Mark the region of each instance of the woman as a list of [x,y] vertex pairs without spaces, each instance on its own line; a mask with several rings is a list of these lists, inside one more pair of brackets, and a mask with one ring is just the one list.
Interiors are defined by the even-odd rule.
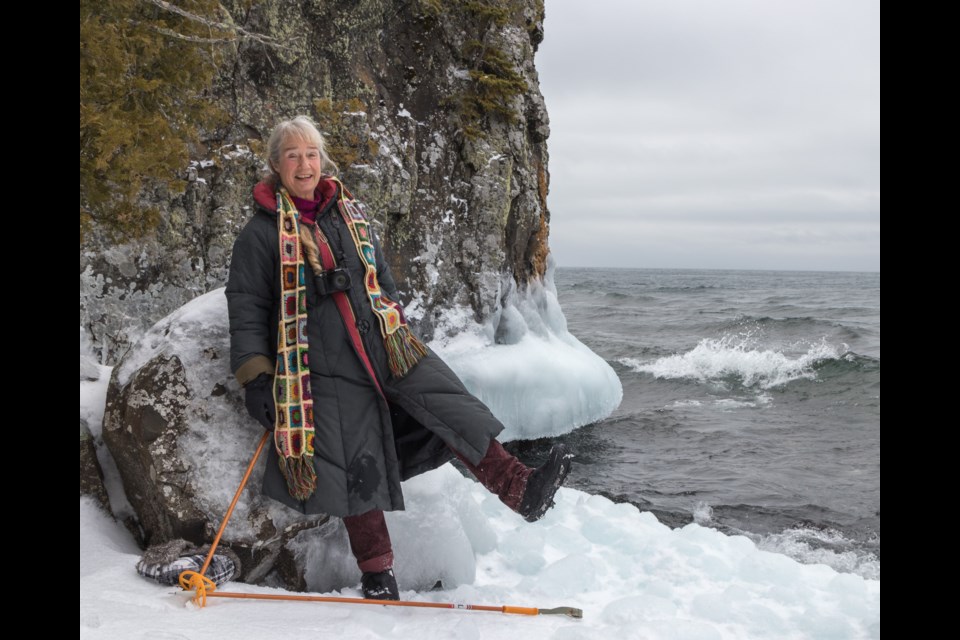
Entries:
[[247,410],[274,436],[263,481],[263,493],[303,513],[325,513],[343,518],[362,576],[362,589],[366,598],[399,599],[392,568],[393,554],[382,511],[404,509],[401,481],[444,464],[456,454],[485,487],[530,522],[543,516],[570,469],[570,457],[561,446],[554,447],[546,464],[535,470],[524,466],[493,438],[504,428],[484,404],[468,392],[453,372],[411,332],[404,318],[393,277],[361,206],[332,174],[336,167],[327,155],[321,134],[307,116],[301,116],[277,125],[268,142],[270,176],[254,188],[255,213],[235,242],[226,292],[230,319],[232,370],[245,390]]

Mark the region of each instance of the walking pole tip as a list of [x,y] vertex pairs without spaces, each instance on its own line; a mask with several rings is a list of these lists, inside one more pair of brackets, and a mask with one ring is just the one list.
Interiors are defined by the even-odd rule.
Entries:
[[538,612],[542,615],[548,615],[552,614],[561,615],[566,615],[576,619],[583,619],[583,613],[582,609],[571,607],[555,607],[557,608],[547,609],[540,608]]

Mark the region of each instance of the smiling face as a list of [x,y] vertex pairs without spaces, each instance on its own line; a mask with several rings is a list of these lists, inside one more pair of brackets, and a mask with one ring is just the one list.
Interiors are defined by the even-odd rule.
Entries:
[[300,198],[312,200],[321,176],[322,163],[320,149],[312,143],[296,136],[292,136],[287,138],[281,146],[279,159],[275,168],[284,187],[292,194]]

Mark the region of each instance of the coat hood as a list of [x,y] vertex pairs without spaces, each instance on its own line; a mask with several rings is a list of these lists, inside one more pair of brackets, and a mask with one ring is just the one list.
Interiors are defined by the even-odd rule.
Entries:
[[[276,196],[277,190],[276,185],[266,181],[258,183],[254,188],[253,193],[254,199],[257,205],[269,213],[276,214],[277,204]],[[322,177],[315,191],[315,198],[319,198],[321,202],[319,210],[324,211],[329,204],[338,195],[338,185],[336,181],[326,176]]]

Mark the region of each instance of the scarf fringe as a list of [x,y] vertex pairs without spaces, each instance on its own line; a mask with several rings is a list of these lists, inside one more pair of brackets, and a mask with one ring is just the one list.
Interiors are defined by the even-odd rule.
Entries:
[[425,346],[406,326],[402,326],[397,330],[383,338],[387,353],[389,366],[393,375],[397,378],[401,378],[427,354],[427,350]]
[[279,456],[278,461],[281,472],[286,482],[290,495],[297,500],[305,501],[315,492],[317,484],[317,478],[312,461],[312,456],[289,457]]

